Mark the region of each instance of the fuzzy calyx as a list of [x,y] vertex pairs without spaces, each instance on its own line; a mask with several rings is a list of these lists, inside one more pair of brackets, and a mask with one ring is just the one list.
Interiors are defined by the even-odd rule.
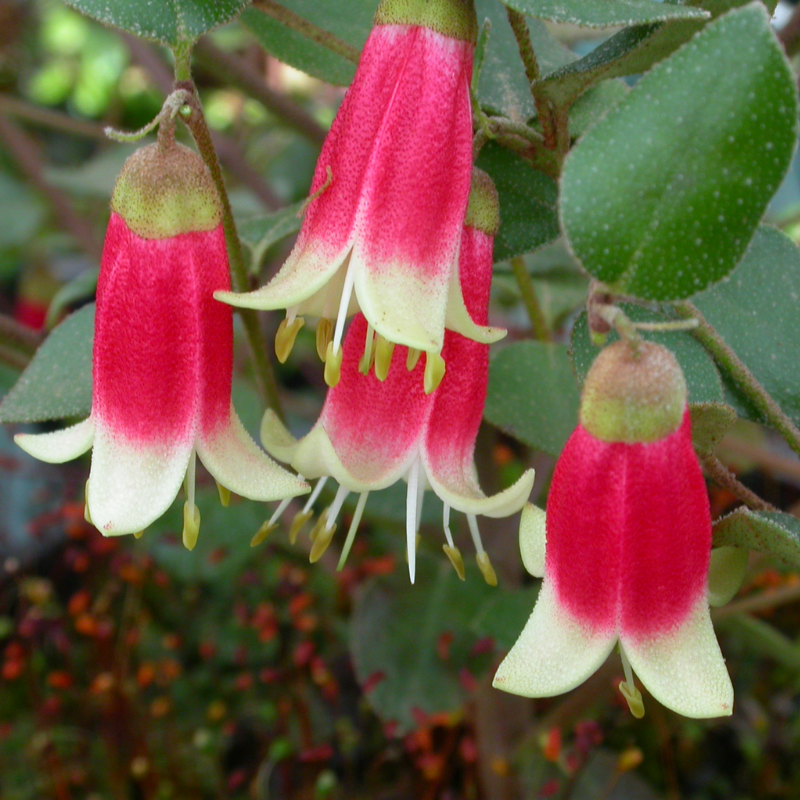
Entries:
[[111,207],[126,223],[133,232],[144,239],[165,239],[185,233],[214,230],[222,222],[222,208],[212,178],[201,158],[190,149],[173,141],[148,145],[138,150],[126,161],[116,183],[111,201]]
[[390,24],[419,26],[431,29],[444,36],[476,44],[477,39],[478,25],[473,0],[382,0],[374,19],[375,25],[386,25]]
[[500,226],[500,212],[498,192],[492,180],[488,174],[477,168],[473,168],[472,179],[468,204],[464,225],[468,227],[474,227],[490,236],[495,236]]
[[687,401],[687,388],[681,368],[672,353],[661,345],[644,341],[632,342],[621,340],[605,348],[597,357],[588,374],[584,385],[580,413],[580,424],[591,434],[602,441],[632,443],[657,441],[671,434],[680,427]]

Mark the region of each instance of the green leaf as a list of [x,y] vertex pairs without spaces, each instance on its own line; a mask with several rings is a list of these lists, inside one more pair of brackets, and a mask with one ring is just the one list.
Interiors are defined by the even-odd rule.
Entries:
[[713,543],[715,547],[733,546],[773,555],[793,566],[800,566],[800,520],[790,515],[778,512],[755,511],[742,507],[716,521],[713,527]]
[[527,15],[550,21],[568,23],[586,27],[605,27],[619,25],[633,25],[679,18],[703,18],[709,16],[701,9],[650,0],[501,0],[506,6]]
[[495,240],[494,258],[498,261],[530,252],[556,239],[559,233],[556,205],[558,194],[557,185],[552,179],[523,162],[508,150],[490,141],[482,149],[476,165],[491,176],[497,188],[500,201],[501,225]]
[[[253,8],[245,11],[240,18],[243,24],[248,27],[267,51],[280,60],[319,79],[338,85],[348,86],[355,73],[356,65],[350,60],[263,12]],[[372,27],[372,20],[379,0],[366,0],[360,3],[349,0],[282,0],[281,5],[321,29],[330,33],[360,51]]]
[[745,641],[748,652],[765,656],[770,658],[794,671],[800,671],[800,648],[788,637],[766,621],[744,614],[737,614],[730,617],[724,617],[719,623],[729,632],[734,633]]
[[160,0],[156,2],[149,0],[66,0],[67,4],[79,11],[105,24],[119,28],[144,38],[154,39],[170,46],[193,41],[206,32],[235,18],[248,5],[248,0]]
[[87,417],[91,411],[92,391],[92,352],[95,306],[90,304],[73,313],[57,326],[39,348],[13,388],[0,405],[0,422],[13,423],[28,423],[72,417]]
[[[544,77],[537,85],[537,90],[558,105],[571,105],[580,94],[599,81],[643,73],[668,56],[705,26],[707,20],[678,19],[666,22],[628,27],[607,39],[585,56]],[[713,18],[727,10],[744,5],[750,0],[707,0],[699,5],[710,13]]]
[[553,455],[558,455],[578,422],[579,392],[565,345],[531,341],[513,343],[498,352],[490,362],[488,391],[485,409],[485,418],[497,427],[531,446]]
[[620,104],[584,136],[565,163],[561,197],[562,221],[573,250],[590,274],[619,292],[657,300],[670,300],[695,294],[730,273],[743,254],[769,201],[789,166],[795,142],[797,103],[794,77],[759,5],[725,14],[643,78]]
[[690,403],[690,409],[692,428],[692,440],[695,451],[703,455],[710,454],[735,423],[737,419],[736,411],[731,407],[723,403],[714,402],[710,403]]
[[570,110],[569,121],[569,130],[571,138],[578,138],[622,100],[630,91],[628,86],[623,80],[609,80],[601,83],[578,98]]
[[[706,318],[781,407],[796,423],[800,424],[800,318],[797,301],[800,297],[800,250],[786,235],[768,226],[761,226],[741,262],[729,280],[718,284],[697,297],[694,302]],[[746,403],[738,403],[740,413],[751,418],[759,418]]]
[[481,638],[489,637],[493,639],[498,649],[505,652],[509,651],[516,641],[531,614],[538,596],[540,585],[538,581],[533,585],[513,591],[496,591],[484,604],[472,623],[472,629]]
[[[479,26],[488,20],[491,25],[483,64],[478,83],[478,96],[482,106],[505,114],[513,119],[527,119],[534,115],[533,100],[513,32],[508,21],[505,8],[495,0],[476,0],[476,9]],[[537,20],[528,20],[528,26],[532,44],[538,60],[541,73],[545,75],[575,60],[575,55],[551,35],[544,24]]]
[[[713,361],[704,348],[687,332],[645,332],[644,337],[670,349],[677,359],[684,373],[688,385],[690,403],[720,403],[723,399],[722,387],[719,374]],[[577,320],[572,333],[570,351],[576,375],[581,385],[591,365],[600,350],[591,343],[585,311]],[[624,303],[622,308],[631,320],[636,322],[651,321],[666,321],[670,318],[662,314]],[[615,331],[608,336],[609,344],[619,338]]]
[[286,207],[276,212],[258,217],[253,217],[239,224],[238,229],[242,242],[250,248],[253,255],[252,262],[255,268],[259,266],[268,248],[285,238],[298,232],[302,223],[301,211],[304,205],[304,201]]
[[[470,651],[478,637],[469,627],[483,605],[498,589],[485,585],[475,567],[468,565],[466,582],[461,582],[445,557],[435,558],[420,552],[417,561],[416,585],[409,584],[405,568],[369,581],[356,601],[350,627],[350,649],[359,684],[375,684],[366,694],[368,701],[384,722],[397,723],[396,733],[401,735],[416,727],[414,713],[417,709],[428,714],[451,711],[460,708],[465,700],[458,673],[465,668],[473,668]],[[443,636],[451,640],[446,653],[442,654],[438,646]]]

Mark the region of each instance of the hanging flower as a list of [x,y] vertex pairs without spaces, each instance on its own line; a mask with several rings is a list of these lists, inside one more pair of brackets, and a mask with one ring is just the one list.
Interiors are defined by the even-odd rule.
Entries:
[[[533,469],[526,472],[513,486],[491,497],[485,496],[478,484],[473,455],[484,406],[488,375],[488,346],[447,331],[443,351],[448,368],[435,392],[425,392],[426,369],[420,352],[400,346],[394,356],[374,340],[365,317],[359,313],[353,321],[344,341],[340,383],[329,390],[319,419],[309,434],[297,442],[269,411],[264,418],[261,435],[265,448],[278,459],[289,463],[306,478],[321,478],[293,527],[292,534],[311,517],[311,507],[329,475],[341,485],[331,507],[320,517],[313,535],[312,561],[319,557],[330,542],[342,504],[351,491],[361,494],[340,562],[347,556],[369,492],[387,487],[402,478],[408,481],[407,508],[407,542],[410,576],[414,581],[416,540],[424,490],[430,488],[444,501],[445,551],[463,579],[463,561],[450,535],[449,516],[451,507],[466,514],[484,575],[490,583],[496,580],[479,535],[476,516],[502,517],[518,511],[529,497],[534,478]],[[492,265],[493,238],[499,223],[497,195],[489,177],[476,169],[460,246],[460,271],[464,298],[476,324],[487,322]],[[281,506],[263,531],[271,529],[282,510]],[[374,358],[375,371],[369,371]]]
[[275,341],[279,360],[287,359],[304,314],[321,317],[317,331],[317,349],[326,362],[326,381],[332,386],[338,381],[345,319],[360,310],[378,335],[391,342],[439,355],[446,327],[482,342],[496,341],[504,332],[475,325],[465,307],[458,280],[458,249],[469,192],[472,157],[472,125],[470,83],[477,24],[472,0],[383,0],[376,13],[375,26],[365,45],[357,72],[322,149],[297,243],[283,267],[268,285],[248,294],[219,294],[218,298],[235,305],[261,309],[288,309]]
[[708,577],[711,542],[711,522],[707,491],[692,443],[685,380],[671,352],[654,343],[620,341],[601,351],[585,382],[579,424],[560,456],[551,484],[546,515],[530,506],[523,513],[520,538],[526,567],[544,579],[535,608],[520,637],[497,671],[493,686],[522,696],[545,697],[568,691],[586,680],[605,660],[618,640],[626,678],[620,687],[635,715],[644,714],[640,692],[635,688],[632,672],[636,672],[652,695],[664,705],[686,716],[702,718],[731,714],[734,694],[709,616]]
[[213,292],[230,286],[221,207],[211,177],[198,155],[173,141],[173,128],[163,122],[158,143],[141,149],[127,160],[115,187],[99,276],[93,356],[93,401],[89,419],[56,433],[16,435],[17,444],[36,458],[53,463],[68,461],[94,448],[87,488],[87,511],[94,525],[105,535],[141,532],[168,509],[186,478],[188,499],[184,511],[184,543],[193,548],[199,526],[199,513],[194,503],[195,453],[223,488],[262,502],[302,494],[309,487],[269,459],[246,433],[231,404],[232,356],[232,308],[213,300]]

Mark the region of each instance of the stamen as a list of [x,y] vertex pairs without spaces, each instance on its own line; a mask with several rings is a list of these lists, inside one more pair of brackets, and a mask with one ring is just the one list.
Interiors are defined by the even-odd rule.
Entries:
[[330,526],[335,524],[343,504],[351,492],[345,487],[340,485],[337,491],[337,493],[332,504],[328,510],[327,514]]
[[342,551],[337,567],[337,571],[341,571],[348,557],[353,544],[358,527],[360,523],[369,493],[368,491],[360,494],[353,517]]
[[425,393],[430,394],[434,392],[440,384],[445,374],[445,362],[440,353],[435,353],[427,352],[423,383]]
[[216,483],[220,500],[220,504],[224,507],[228,507],[230,502],[231,495],[231,491],[226,487],[217,481]]
[[187,468],[185,479],[185,490],[187,497],[187,501],[191,506],[195,506],[195,487],[196,465],[196,451],[192,449],[192,451]]
[[641,693],[635,686],[632,668],[621,645],[619,651],[625,676],[625,680],[619,684],[619,689],[626,701],[632,715],[637,719],[643,718],[645,714],[645,710]]
[[459,549],[455,546],[449,524],[450,514],[450,506],[445,502],[443,514],[443,526],[447,544],[443,545],[443,551],[447,556],[455,570],[459,578],[463,581],[465,580],[465,569],[462,555]]
[[305,514],[310,511],[323,489],[329,477],[330,476],[323,476],[318,481],[307,500],[307,501],[303,508],[301,513]]
[[142,531],[135,532],[133,535],[136,540],[141,539],[144,534],[144,530],[140,530]]
[[377,334],[376,352],[375,357],[375,374],[379,381],[385,381],[388,375],[395,343],[387,340],[383,337]]
[[333,324],[332,320],[323,317],[318,322],[316,330],[316,348],[319,358],[325,363],[327,355],[329,346],[332,340],[333,328]]
[[418,363],[421,357],[422,351],[416,348],[408,348],[408,351],[406,363],[406,367],[409,372],[413,371]]
[[329,509],[322,513],[317,523],[312,531],[312,536],[313,542],[310,553],[309,558],[310,563],[314,563],[320,559],[329,546],[338,526],[334,523],[328,527],[328,523]]
[[275,351],[277,359],[281,364],[286,362],[294,346],[298,332],[303,327],[305,322],[303,317],[294,317],[290,320],[287,312],[287,317],[281,321],[275,336]]
[[341,375],[341,367],[343,355],[343,350],[340,348],[334,351],[334,343],[332,342],[327,345],[327,353],[325,358],[324,377],[325,382],[330,388],[334,388],[339,382]]
[[89,482],[87,479],[85,486],[85,494],[84,517],[85,520],[88,524],[93,525],[90,515],[89,508]]
[[419,458],[415,458],[409,470],[406,509],[406,519],[407,551],[410,581],[413,585],[415,581],[416,557],[417,516],[419,475],[420,464]]
[[185,548],[191,552],[194,548],[198,540],[200,525],[200,512],[196,505],[188,501],[184,503],[182,540]]
[[261,526],[251,540],[250,545],[252,547],[256,547],[263,543],[269,535],[277,526],[266,521]]
[[341,295],[338,314],[337,314],[335,330],[333,340],[334,352],[339,350],[342,342],[345,322],[350,303],[354,285],[355,272],[352,267],[352,263],[350,257],[348,257],[347,264],[347,269]]
[[368,324],[366,335],[364,352],[358,367],[360,374],[367,375],[374,361],[375,355],[374,338],[374,329]]
[[[290,544],[295,544],[299,533],[305,525],[313,516],[312,507],[319,496],[329,476],[323,476],[318,481],[307,500],[306,504],[301,511],[296,514],[290,526],[289,535]],[[270,522],[271,524],[283,509],[279,506]]]
[[477,523],[476,515],[472,514],[467,514],[468,525],[476,551],[476,561],[483,576],[487,584],[491,586],[497,586],[498,582],[496,574],[489,557],[483,547]]

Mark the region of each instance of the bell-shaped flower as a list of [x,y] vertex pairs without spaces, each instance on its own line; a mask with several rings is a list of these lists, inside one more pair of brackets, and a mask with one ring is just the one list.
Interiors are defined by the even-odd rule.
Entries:
[[470,83],[477,24],[472,0],[383,0],[376,13],[375,25],[365,45],[353,83],[346,94],[319,157],[301,229],[295,246],[279,273],[265,286],[251,293],[217,295],[227,303],[259,309],[288,309],[275,341],[279,360],[286,360],[305,314],[322,318],[317,328],[317,348],[326,363],[325,377],[330,386],[338,380],[345,318],[360,310],[376,333],[390,342],[437,354],[442,350],[445,326],[483,343],[498,340],[505,332],[475,324],[464,306],[458,275],[458,249],[469,192],[472,160],[472,126]]
[[[297,442],[269,411],[262,422],[262,443],[273,456],[292,465],[305,479],[322,478],[293,526],[293,532],[311,516],[311,506],[328,475],[340,485],[335,500],[316,525],[312,559],[319,556],[331,539],[342,503],[351,491],[361,494],[343,552],[342,564],[354,536],[368,492],[388,487],[400,479],[407,480],[407,543],[411,581],[415,574],[415,551],[424,489],[432,489],[444,502],[445,551],[463,579],[463,562],[450,534],[449,517],[451,507],[466,514],[477,551],[479,564],[489,583],[496,579],[481,542],[475,515],[502,517],[518,511],[529,497],[534,477],[533,469],[526,472],[514,485],[488,498],[478,484],[473,455],[484,406],[488,376],[488,346],[447,331],[443,350],[447,372],[432,376],[439,387],[429,394],[424,385],[431,371],[421,362],[436,362],[433,356],[399,346],[393,351],[374,339],[364,315],[358,314],[352,322],[344,342],[340,382],[329,390],[320,416],[310,433]],[[493,238],[500,220],[496,192],[488,176],[477,170],[460,244],[460,272],[464,298],[476,324],[486,324],[493,260]],[[265,530],[275,523],[280,507]],[[369,370],[374,357],[375,370]]]
[[523,513],[520,540],[524,563],[530,572],[544,578],[535,608],[522,633],[496,673],[493,686],[526,697],[546,697],[566,692],[586,680],[605,660],[618,641],[626,678],[619,687],[636,717],[645,712],[632,675],[634,671],[655,699],[682,715],[700,718],[732,714],[733,690],[710,620],[708,580],[711,545],[711,521],[706,487],[692,444],[685,380],[671,352],[654,343],[620,341],[601,351],[587,377],[581,405],[580,423],[563,450],[555,468],[545,514],[529,505]]
[[308,486],[267,457],[245,431],[231,404],[233,353],[232,308],[213,299],[213,292],[231,286],[221,208],[211,176],[198,156],[175,141],[163,122],[159,143],[140,149],[127,161],[114,189],[98,284],[94,342],[92,411],[88,420],[53,433],[16,435],[16,444],[35,457],[54,464],[70,460],[93,448],[87,491],[87,518],[105,535],[139,533],[168,509],[186,478],[188,501],[184,508],[184,543],[193,547],[199,525],[199,513],[194,503],[195,454],[223,488],[262,502],[307,492]]

